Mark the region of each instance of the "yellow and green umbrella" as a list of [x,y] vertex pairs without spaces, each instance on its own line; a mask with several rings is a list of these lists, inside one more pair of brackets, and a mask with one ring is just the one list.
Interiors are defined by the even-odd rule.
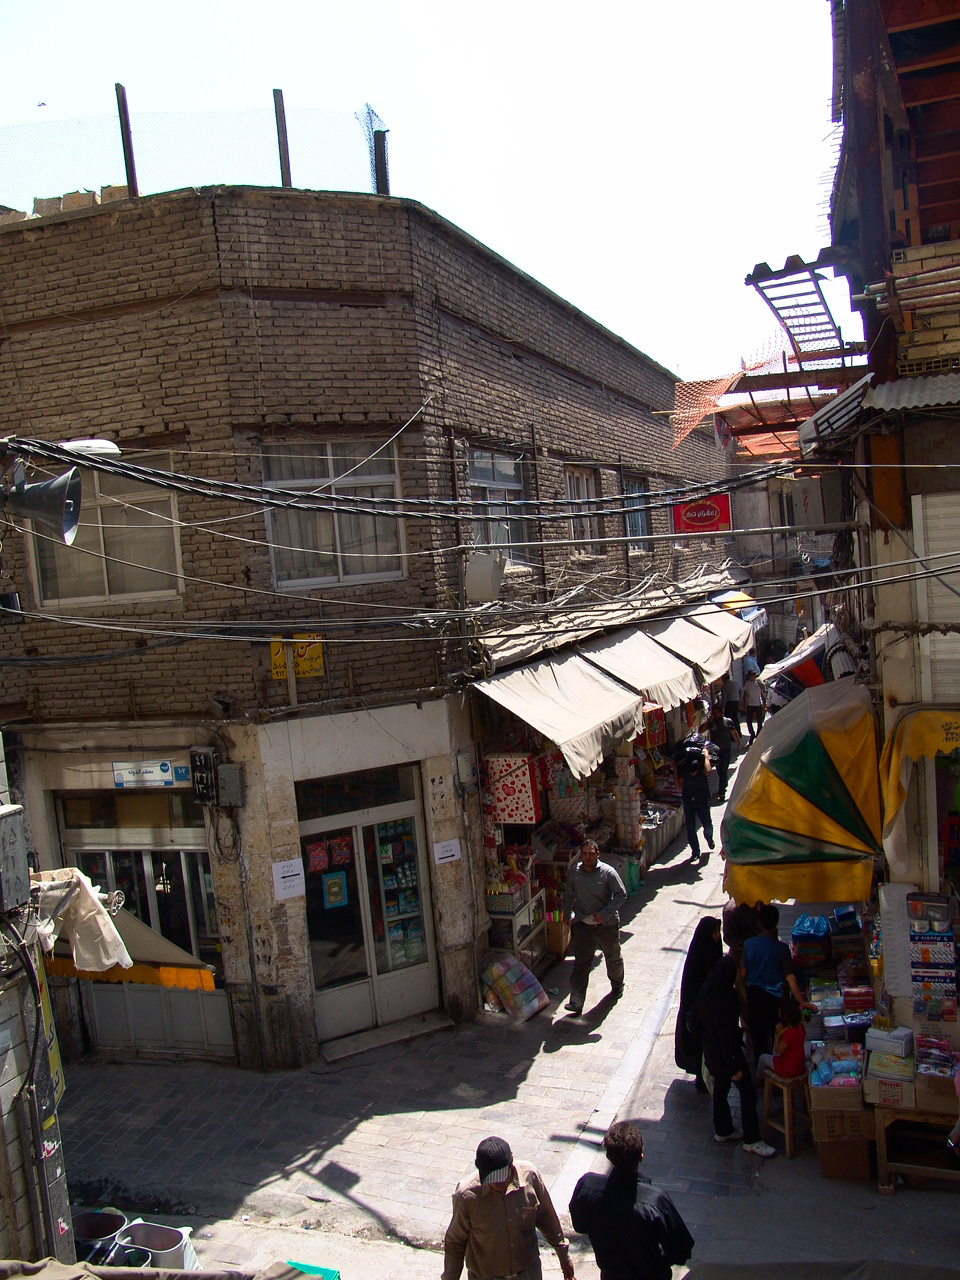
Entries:
[[740,766],[721,828],[728,892],[739,901],[797,898],[808,901],[844,901],[868,899],[875,856],[881,852],[882,819],[876,723],[868,691],[847,678],[805,690],[769,719]]

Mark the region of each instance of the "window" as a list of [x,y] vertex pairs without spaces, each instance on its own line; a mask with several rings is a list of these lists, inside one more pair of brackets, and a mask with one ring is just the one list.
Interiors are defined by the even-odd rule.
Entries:
[[575,553],[602,554],[604,549],[600,541],[600,520],[591,512],[596,510],[597,487],[595,472],[585,468],[567,468],[565,473],[567,497],[571,504],[571,535],[578,545],[573,548]]
[[640,552],[651,552],[654,546],[648,540],[651,530],[649,505],[649,486],[646,479],[637,478],[624,480],[624,498],[626,533],[629,539],[629,550]]
[[[174,495],[157,486],[83,467],[80,521],[74,543],[69,548],[53,537],[34,531],[32,539],[39,597],[42,604],[103,601],[176,594],[179,583],[179,556]],[[137,465],[170,471],[169,455],[145,455],[136,457]]]
[[222,976],[218,922],[208,852],[194,850],[88,849],[74,853],[77,864],[96,886],[108,893],[119,889],[124,895],[124,908],[171,942],[216,969],[218,976]]
[[472,502],[482,505],[474,507],[473,534],[475,544],[504,546],[504,552],[508,560],[524,562],[528,557],[526,547],[506,544],[520,544],[528,542],[527,523],[521,517],[523,513],[524,489],[522,466],[520,459],[489,451],[471,449],[469,453],[469,473]]
[[380,446],[373,440],[356,439],[325,443],[297,442],[268,444],[263,449],[264,485],[330,499],[330,510],[273,509],[267,523],[276,584],[305,586],[334,581],[400,577],[403,571],[400,522],[395,515],[374,515],[373,508],[379,500],[400,497],[393,446]]

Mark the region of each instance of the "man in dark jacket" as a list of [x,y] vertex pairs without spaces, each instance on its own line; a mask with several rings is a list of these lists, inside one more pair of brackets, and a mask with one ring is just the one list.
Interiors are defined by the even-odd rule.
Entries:
[[710,756],[707,747],[697,745],[687,751],[686,768],[681,780],[681,793],[687,838],[690,846],[692,862],[702,858],[697,836],[697,821],[701,822],[708,850],[714,850],[713,822],[710,805],[710,789],[708,776],[711,770]]
[[642,1134],[638,1125],[630,1121],[621,1121],[612,1125],[604,1136],[604,1149],[612,1168],[607,1174],[587,1173],[577,1182],[569,1208],[574,1230],[589,1236],[602,1280],[670,1280],[671,1266],[684,1264],[691,1257],[694,1241],[670,1197],[638,1172],[643,1156]]
[[710,741],[718,748],[717,762],[718,784],[717,802],[723,802],[725,798],[733,742],[735,741],[739,749],[741,742],[740,735],[729,717],[725,715],[722,704],[718,703],[714,705],[709,726]]
[[[737,991],[738,965],[734,956],[724,955],[712,968],[697,1000],[697,1010],[701,1025],[704,1063],[713,1078],[713,1119],[716,1142],[723,1143],[743,1140],[743,1147],[748,1153],[766,1158],[775,1155],[775,1149],[761,1139],[757,1110],[757,1098],[753,1072],[746,1062],[740,1021],[741,1009]],[[743,1133],[735,1130],[728,1100],[729,1089],[735,1084],[739,1092]]]

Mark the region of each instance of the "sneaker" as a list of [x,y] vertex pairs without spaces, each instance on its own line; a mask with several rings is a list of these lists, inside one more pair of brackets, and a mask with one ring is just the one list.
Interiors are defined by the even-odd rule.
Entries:
[[610,996],[613,1001],[619,1000],[622,996],[624,992],[624,983],[611,987]]
[[763,1158],[769,1158],[776,1155],[776,1151],[774,1147],[759,1139],[756,1143],[743,1143],[743,1150],[753,1155]]
[[741,1140],[743,1136],[741,1131],[734,1130],[730,1133],[725,1135],[714,1134],[714,1140],[718,1143],[736,1142]]
[[582,1012],[582,1005],[578,1004],[573,1000],[571,1000],[565,1005],[565,1009],[574,1015],[580,1015]]

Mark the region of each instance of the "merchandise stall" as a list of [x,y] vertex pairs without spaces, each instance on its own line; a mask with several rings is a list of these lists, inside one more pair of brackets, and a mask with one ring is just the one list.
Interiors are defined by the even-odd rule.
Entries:
[[[510,745],[508,750],[487,749],[481,757],[481,804],[490,946],[513,950],[531,969],[547,958],[563,957],[569,945],[569,926],[564,922],[562,908],[567,869],[586,837],[596,841],[604,860],[616,868],[629,894],[638,892],[649,867],[682,831],[683,817],[668,741],[684,737],[689,724],[685,706],[666,711],[656,703],[642,702],[636,722],[586,776],[577,776],[561,748],[531,727],[511,717],[486,726],[489,740]],[[699,701],[693,705],[694,722],[699,724]]]

